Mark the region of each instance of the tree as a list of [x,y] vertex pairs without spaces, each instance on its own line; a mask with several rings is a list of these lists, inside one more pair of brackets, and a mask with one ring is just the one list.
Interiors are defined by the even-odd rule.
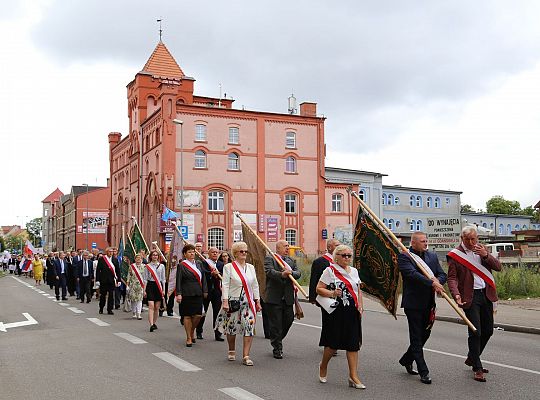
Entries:
[[535,209],[531,206],[527,206],[527,207],[521,210],[521,214],[524,215],[528,215],[532,216],[534,221],[536,222],[540,222],[540,213],[538,209]]
[[503,196],[496,195],[489,199],[486,203],[486,211],[489,213],[499,214],[514,215],[519,215],[522,211],[519,201],[506,200]]
[[6,249],[4,237],[0,237],[0,252],[2,252]]
[[462,204],[461,207],[461,212],[474,212],[475,210],[471,205],[467,204]]
[[20,251],[26,239],[24,234],[20,233],[22,234],[15,235],[11,235],[5,236],[4,241],[5,239],[5,245],[6,249],[13,251],[14,250],[18,250]]
[[40,217],[33,219],[26,224],[26,229],[28,233],[29,240],[37,247],[39,247],[41,242],[42,220]]

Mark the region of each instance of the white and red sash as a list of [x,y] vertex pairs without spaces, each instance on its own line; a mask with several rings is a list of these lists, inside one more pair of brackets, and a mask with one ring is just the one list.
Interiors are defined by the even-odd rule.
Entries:
[[337,269],[340,268],[341,270],[341,267],[336,267],[336,265],[334,264],[330,264],[330,266],[329,266],[332,270],[336,278],[343,282],[351,295],[353,297],[357,310],[359,306],[358,298],[357,295],[356,290],[353,289],[353,284],[352,277],[343,270],[343,273]]
[[479,276],[484,280],[486,284],[490,286],[494,289],[496,289],[495,281],[493,276],[491,272],[486,268],[482,265],[476,261],[469,255],[457,249],[452,249],[448,254],[449,257],[475,274]]
[[325,254],[321,256],[325,259],[331,264],[334,262],[333,259],[332,255],[328,254],[330,253],[325,253]]
[[422,266],[426,271],[430,278],[433,278],[434,276],[433,272],[429,266],[427,264],[421,257],[414,253],[410,251],[408,251],[407,254],[415,261],[417,265],[422,265]]
[[[160,293],[161,297],[164,297],[163,289],[161,283],[158,279],[156,273],[150,264],[146,264],[145,266],[146,268],[152,276],[153,279],[157,286]],[[158,264],[158,268],[160,264]]]
[[218,273],[218,277],[214,277],[216,281],[220,282],[219,283],[219,287],[221,288],[221,278],[217,269],[217,263],[212,260],[208,258],[205,260],[209,267],[211,271],[212,272],[216,271]]
[[115,282],[117,282],[117,276],[115,271],[115,267],[114,266],[107,256],[103,256],[104,261],[112,273],[113,273]]
[[144,287],[144,283],[142,278],[135,263],[134,263],[130,265],[133,272],[140,284],[143,289]]
[[195,267],[191,265],[190,264],[187,260],[183,260],[181,263],[182,265],[192,272],[192,273],[197,279],[202,289],[203,286],[202,283],[202,274],[196,266]]
[[256,310],[255,303],[253,297],[254,297],[252,289],[247,283],[247,277],[244,270],[239,267],[236,261],[232,261],[232,265],[238,275],[239,276],[243,286],[248,302],[249,305],[254,317],[256,316]]
[[[282,256],[276,253],[275,252],[275,256],[279,259],[282,266],[286,269],[292,272],[293,270],[283,258]],[[294,291],[296,296],[298,289],[291,280],[291,285],[293,285]]]

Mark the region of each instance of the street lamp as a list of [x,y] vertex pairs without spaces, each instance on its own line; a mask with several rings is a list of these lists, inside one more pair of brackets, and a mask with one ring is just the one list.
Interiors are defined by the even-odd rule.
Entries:
[[183,120],[173,119],[173,123],[180,126],[180,165],[180,201],[181,205],[180,210],[180,223],[182,227],[184,225],[183,216],[184,193],[183,176]]
[[[86,228],[86,250],[88,250],[88,241],[89,243],[88,236],[88,224],[89,216],[88,197],[89,185],[83,183],[82,186],[86,186]],[[84,223],[84,219],[83,217],[83,221]]]

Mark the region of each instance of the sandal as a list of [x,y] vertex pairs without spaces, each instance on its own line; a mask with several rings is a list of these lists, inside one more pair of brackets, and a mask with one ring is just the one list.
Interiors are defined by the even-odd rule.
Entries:
[[252,360],[248,357],[250,356],[245,356],[244,358],[243,356],[242,364],[248,366],[252,366],[254,365]]
[[234,350],[232,351],[228,351],[228,355],[227,357],[228,361],[235,361],[236,359],[235,355],[235,351]]

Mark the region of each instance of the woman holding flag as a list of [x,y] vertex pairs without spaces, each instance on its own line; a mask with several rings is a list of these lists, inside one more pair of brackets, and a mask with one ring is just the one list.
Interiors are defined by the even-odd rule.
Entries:
[[150,252],[150,263],[145,265],[145,271],[144,278],[145,286],[143,292],[148,302],[148,318],[150,325],[150,333],[157,329],[156,323],[159,315],[159,310],[164,297],[165,277],[165,266],[158,261],[160,257],[158,252],[154,250],[155,251]]
[[143,257],[138,253],[135,257],[135,263],[130,264],[126,285],[128,294],[128,299],[132,306],[133,318],[141,319],[144,282],[143,277],[145,274],[146,267],[143,263]]
[[243,352],[242,365],[253,366],[253,362],[249,355],[254,333],[257,312],[261,310],[259,299],[259,287],[254,266],[246,262],[248,252],[246,242],[235,242],[232,247],[232,253],[235,261],[224,265],[222,285],[222,308],[217,318],[216,328],[220,333],[226,332],[228,347],[228,361],[234,361],[236,356],[235,347],[235,340],[238,333],[243,335]]
[[339,245],[334,249],[333,258],[334,262],[325,269],[316,287],[317,295],[317,302],[322,306],[322,327],[319,345],[324,347],[323,356],[319,368],[319,380],[322,384],[327,382],[327,372],[328,364],[337,349],[346,350],[349,372],[348,382],[350,387],[358,389],[365,389],[358,376],[357,370],[358,364],[358,354],[362,340],[361,327],[361,316],[363,312],[363,302],[360,287],[360,281],[357,269],[350,266],[353,255],[352,249],[345,245]]

